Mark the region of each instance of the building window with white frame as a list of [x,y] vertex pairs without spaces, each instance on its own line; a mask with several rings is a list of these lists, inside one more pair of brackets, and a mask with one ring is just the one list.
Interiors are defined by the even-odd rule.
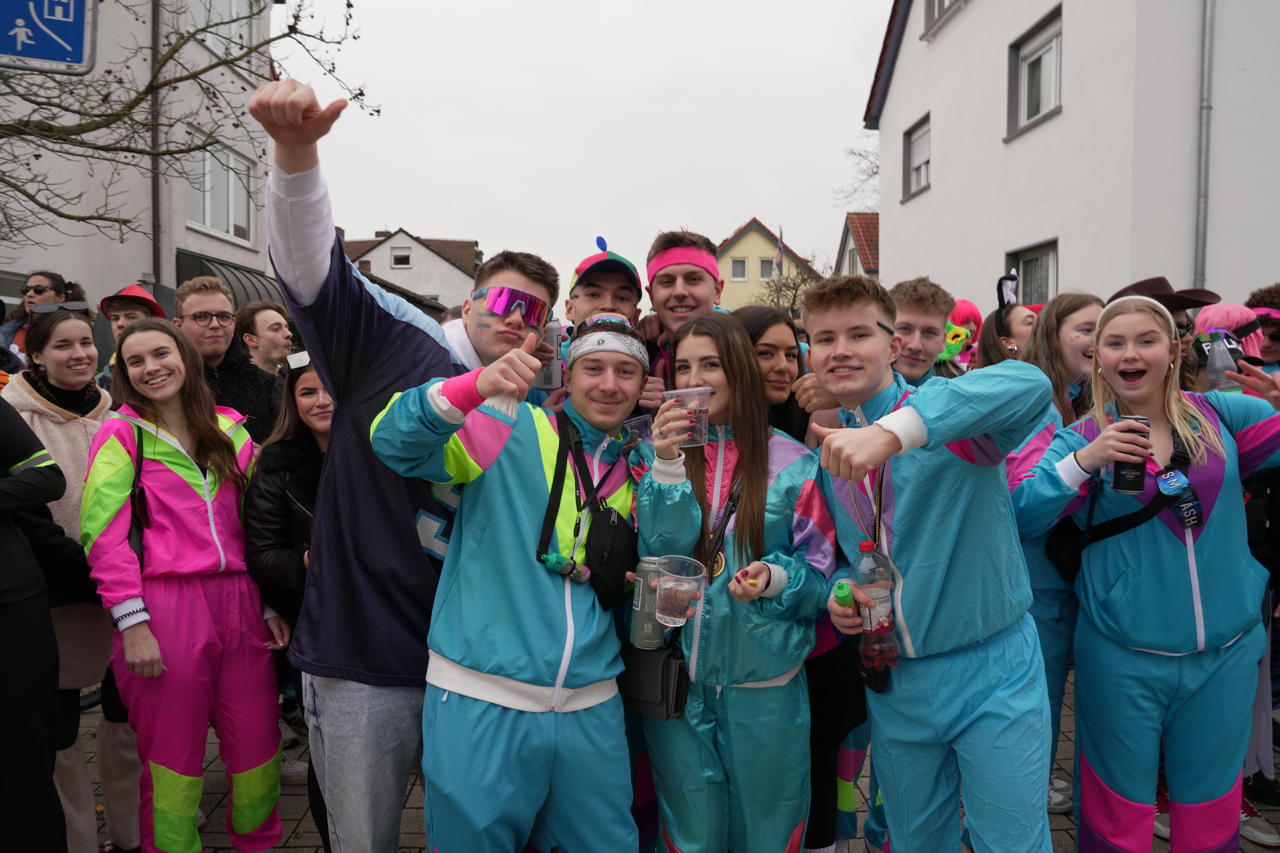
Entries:
[[904,200],[928,188],[931,180],[931,142],[930,119],[927,115],[904,134],[904,181],[903,194]]
[[925,11],[925,30],[926,34],[940,21],[945,17],[948,12],[960,4],[960,0],[926,0]]
[[411,252],[409,247],[399,248],[392,247],[391,252],[391,267],[394,269],[407,269],[411,268]]
[[1054,113],[1061,106],[1061,74],[1062,28],[1061,11],[1059,7],[1010,47],[1010,79],[1009,132],[1012,133]]
[[773,279],[774,275],[774,258],[759,258],[760,278],[763,281],[769,281]]
[[745,281],[747,278],[747,258],[731,258],[731,280],[736,281]]
[[252,205],[250,189],[251,162],[222,147],[216,147],[196,155],[192,178],[187,190],[187,222],[245,241],[252,240]]
[[1022,304],[1042,304],[1057,295],[1057,241],[1054,240],[1025,249],[1010,253],[1007,258],[1010,266],[1017,270],[1019,279],[1018,288],[1018,301]]

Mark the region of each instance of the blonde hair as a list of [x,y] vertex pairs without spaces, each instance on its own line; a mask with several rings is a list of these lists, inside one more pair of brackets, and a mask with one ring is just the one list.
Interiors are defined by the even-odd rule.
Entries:
[[[1186,449],[1194,463],[1203,465],[1209,449],[1223,457],[1225,453],[1218,431],[1210,425],[1205,416],[1182,392],[1178,384],[1180,353],[1175,323],[1169,311],[1155,300],[1142,296],[1128,296],[1106,305],[1098,320],[1095,333],[1095,347],[1099,348],[1106,325],[1121,314],[1144,313],[1154,317],[1174,353],[1164,381],[1164,413],[1173,431]],[[1095,354],[1095,369],[1092,375],[1093,406],[1090,414],[1101,430],[1110,422],[1107,411],[1114,406],[1116,413],[1124,414],[1122,405],[1109,383],[1103,378],[1099,362]]]

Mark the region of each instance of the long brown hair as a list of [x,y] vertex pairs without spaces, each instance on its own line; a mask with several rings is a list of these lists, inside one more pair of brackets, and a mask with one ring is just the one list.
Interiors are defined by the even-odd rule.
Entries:
[[306,374],[316,372],[315,364],[308,364],[300,369],[290,369],[287,375],[282,395],[280,407],[271,432],[262,445],[263,449],[278,442],[297,439],[303,437],[314,439],[313,433],[302,421],[295,395],[297,385]]
[[[754,347],[743,325],[732,317],[721,313],[709,313],[686,322],[676,333],[672,347],[677,351],[681,342],[694,335],[707,337],[715,343],[730,391],[729,420],[739,454],[737,471],[743,480],[735,523],[736,558],[744,564],[762,556],[764,551],[764,514],[768,485],[768,443],[770,439],[767,401]],[[706,552],[709,546],[707,539],[714,519],[708,505],[705,454],[703,448],[693,448],[685,456],[686,471],[702,511],[703,533],[696,555],[704,564],[715,557]]]
[[171,323],[152,317],[136,320],[123,331],[117,343],[116,368],[113,372],[112,395],[116,402],[129,405],[143,418],[158,424],[163,423],[151,400],[143,395],[133,384],[123,354],[124,344],[134,335],[144,332],[159,332],[171,338],[181,357],[186,375],[178,395],[195,443],[191,456],[196,463],[213,471],[221,482],[230,480],[242,489],[247,479],[239,467],[233,442],[219,427],[213,394],[204,380],[204,361],[187,336]]
[[[732,314],[745,328],[754,346],[769,330],[779,325],[787,326],[799,347],[799,333],[795,323],[787,313],[773,306],[761,305],[750,305],[735,310]],[[793,391],[783,403],[768,406],[769,424],[803,443],[809,425],[809,414],[800,406]],[[799,371],[804,372],[803,362]]]
[[[40,313],[33,315],[25,343],[29,363],[25,371],[31,383],[42,396],[52,401],[54,396],[46,365],[36,362],[34,357],[50,345],[57,327],[67,321],[76,320],[86,323],[92,335],[92,323],[88,312],[59,310],[49,313]],[[102,393],[93,377],[80,390],[87,405],[96,405]]]
[[1011,329],[1009,325],[1009,316],[1017,303],[1010,303],[999,308],[987,315],[982,323],[977,342],[977,351],[971,370],[992,365],[1016,357],[1016,351],[1011,351],[1001,342],[1000,337],[1011,337]]
[[[1026,348],[1020,355],[1021,359],[1037,366],[1052,381],[1053,401],[1061,416],[1064,424],[1070,424],[1080,417],[1086,409],[1076,411],[1069,388],[1075,377],[1068,376],[1060,344],[1060,330],[1069,316],[1089,306],[1103,307],[1102,299],[1093,294],[1075,293],[1065,293],[1054,297],[1045,304],[1034,326]],[[1089,376],[1080,379],[1085,388],[1089,388]]]

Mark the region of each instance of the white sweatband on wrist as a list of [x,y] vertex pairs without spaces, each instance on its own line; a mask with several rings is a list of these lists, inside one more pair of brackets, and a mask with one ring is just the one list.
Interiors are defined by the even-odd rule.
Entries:
[[668,485],[675,485],[684,482],[687,478],[684,462],[685,456],[681,452],[675,459],[666,459],[656,456],[650,469],[656,482]]
[[906,406],[888,414],[877,420],[875,424],[895,435],[900,441],[901,447],[896,456],[926,444],[928,440],[928,430],[923,420],[917,411],[911,406]]
[[1055,469],[1063,481],[1069,488],[1077,489],[1089,479],[1090,474],[1081,467],[1074,452],[1064,457],[1055,465]]
[[141,597],[135,597],[126,600],[112,607],[111,613],[114,626],[119,632],[135,624],[150,620],[149,614]]
[[770,580],[768,585],[765,590],[761,593],[761,598],[775,598],[781,593],[788,583],[788,573],[782,566],[771,563],[764,563],[768,566],[770,573]]

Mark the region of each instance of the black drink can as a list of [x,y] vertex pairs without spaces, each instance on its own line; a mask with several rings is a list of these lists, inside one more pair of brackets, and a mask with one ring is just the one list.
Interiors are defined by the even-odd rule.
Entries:
[[[1145,483],[1146,469],[1145,462],[1136,462],[1114,461],[1113,466],[1113,478],[1112,487],[1114,491],[1126,494],[1140,494],[1143,490]],[[1123,415],[1118,419],[1138,422],[1149,429],[1149,421],[1146,417],[1133,415]]]

